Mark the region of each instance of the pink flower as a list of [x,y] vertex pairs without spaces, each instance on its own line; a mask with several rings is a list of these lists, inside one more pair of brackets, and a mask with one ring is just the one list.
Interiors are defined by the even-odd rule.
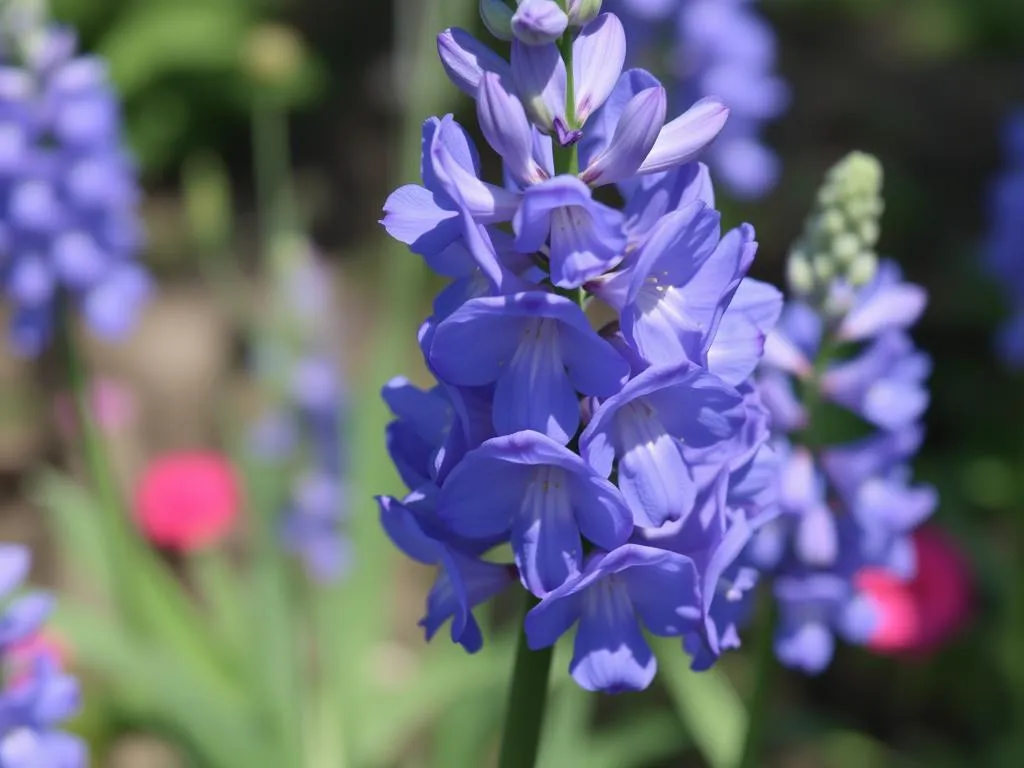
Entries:
[[973,592],[970,566],[965,556],[948,536],[935,526],[925,526],[912,533],[917,565],[915,577],[905,581],[881,568],[865,568],[856,576],[856,586],[877,611],[878,622],[866,645],[874,651],[885,654],[923,654],[936,650],[967,624],[972,610]]
[[[92,416],[99,429],[107,433],[115,432],[134,422],[136,414],[136,402],[133,392],[124,384],[114,379],[99,378],[94,380],[89,384],[88,398]],[[78,421],[74,402],[70,393],[63,392],[56,395],[53,407],[58,430],[65,439],[71,439],[78,434]]]
[[233,467],[223,456],[212,452],[183,452],[163,456],[150,463],[136,489],[134,511],[136,520],[144,535],[156,545],[179,551],[188,552],[215,544],[227,534],[235,522],[240,506],[240,492]]
[[46,660],[55,668],[61,669],[67,666],[71,658],[71,650],[65,639],[48,630],[44,630],[11,646],[5,654],[4,663],[4,675],[11,689],[19,688],[29,683],[34,677],[37,661]]

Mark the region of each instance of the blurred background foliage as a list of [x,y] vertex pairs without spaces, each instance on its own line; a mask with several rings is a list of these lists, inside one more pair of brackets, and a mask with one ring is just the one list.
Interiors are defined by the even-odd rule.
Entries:
[[[880,252],[896,258],[932,298],[916,339],[935,361],[927,440],[917,467],[920,478],[938,486],[942,500],[936,519],[961,538],[978,572],[979,596],[974,625],[956,644],[925,660],[880,659],[848,648],[821,678],[779,675],[769,741],[784,766],[1013,765],[1024,726],[1024,380],[1002,368],[992,353],[992,332],[1004,313],[1001,294],[981,270],[979,245],[986,226],[988,182],[999,166],[1000,123],[1013,105],[1024,104],[1024,3],[1013,0],[763,0],[761,6],[780,36],[780,71],[792,85],[793,106],[766,134],[783,159],[782,183],[758,203],[722,202],[727,222],[752,221],[762,244],[754,275],[780,284],[783,261],[825,169],[851,148],[878,154],[886,170],[886,208]],[[300,211],[325,254],[339,271],[345,321],[336,341],[355,371],[375,359],[368,332],[401,301],[416,320],[426,312],[430,293],[387,283],[379,256],[384,245],[376,223],[386,191],[416,174],[419,121],[434,111],[470,108],[441,77],[437,62],[423,83],[395,81],[396,54],[431,44],[436,30],[465,18],[465,3],[359,0],[54,0],[54,15],[79,29],[85,47],[104,56],[124,101],[129,138],[147,183],[148,260],[169,288],[125,350],[93,350],[102,367],[133,377],[154,413],[141,453],[210,437],[211,394],[241,371],[240,359],[221,295],[204,290],[212,249],[203,249],[203,213],[217,204],[236,211],[238,226],[225,236],[242,266],[254,262],[256,181],[251,165],[253,116],[267,100],[291,113],[291,142]],[[51,450],[50,437],[35,426],[44,407],[19,362],[6,356],[0,363],[6,507],[25,497],[23,480]],[[499,713],[468,698],[448,713],[449,754],[440,765],[460,765],[460,743],[465,749],[467,708],[482,722]],[[558,692],[553,716],[571,722],[586,707],[629,713],[629,706],[579,701],[578,690]],[[667,755],[651,755],[651,765],[682,765],[670,756],[690,738],[655,718],[643,728],[668,730]],[[229,196],[203,186],[210,168],[223,168],[232,182]],[[711,743],[728,727],[727,709],[709,709]],[[415,599],[396,599],[404,632],[413,625]],[[745,659],[737,656],[723,665],[743,688]],[[550,765],[573,765],[557,753],[575,744],[546,744]],[[410,326],[408,359],[383,375],[414,369]],[[182,402],[163,400],[176,385]],[[498,700],[484,685],[477,697]]]

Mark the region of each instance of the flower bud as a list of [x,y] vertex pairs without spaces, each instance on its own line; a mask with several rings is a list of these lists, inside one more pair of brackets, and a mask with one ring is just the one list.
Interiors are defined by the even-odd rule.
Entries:
[[602,0],[569,0],[568,5],[568,17],[570,25],[581,27],[593,20],[599,15],[602,5]]
[[851,264],[847,272],[847,278],[852,286],[859,287],[865,285],[873,279],[877,270],[878,264],[878,260],[876,254],[870,251],[865,251],[857,256]]
[[832,243],[831,253],[837,261],[843,264],[849,264],[860,253],[861,245],[859,239],[853,233],[847,232],[842,232],[835,237]]
[[565,13],[554,0],[523,0],[511,18],[511,28],[515,36],[523,43],[536,46],[543,45],[557,41],[562,35],[568,25],[568,19]]
[[494,37],[507,41],[512,39],[513,35],[512,27],[513,9],[503,0],[479,0],[479,11],[485,26]]
[[787,278],[791,289],[794,293],[805,295],[812,292],[815,284],[814,275],[806,255],[798,251],[794,251],[790,255],[787,264]]

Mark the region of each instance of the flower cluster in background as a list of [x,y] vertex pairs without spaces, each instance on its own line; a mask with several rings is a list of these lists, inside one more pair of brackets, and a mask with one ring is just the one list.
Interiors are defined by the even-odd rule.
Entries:
[[1013,367],[1024,366],[1024,109],[1015,113],[1007,120],[1004,131],[1004,141],[1007,166],[996,179],[991,190],[990,213],[991,220],[986,253],[989,269],[1005,289],[1013,315],[1000,332],[998,346],[1001,356]]
[[279,525],[283,545],[301,558],[310,576],[316,581],[332,581],[341,575],[350,559],[344,529],[346,506],[342,474],[344,457],[341,441],[344,395],[332,331],[334,312],[330,276],[311,245],[301,238],[285,238],[273,249],[270,265],[273,289],[262,333],[256,344],[256,373],[272,393],[272,406],[255,427],[252,438],[254,452],[275,462],[288,462],[301,467]]
[[3,687],[0,693],[0,766],[46,766],[54,768],[83,768],[87,763],[86,746],[81,740],[60,730],[60,724],[76,712],[79,705],[78,681],[60,671],[58,655],[45,647],[39,639],[39,633],[52,608],[52,598],[44,593],[32,593],[11,597],[27,577],[31,557],[25,547],[12,544],[0,544],[0,599],[4,603],[0,626],[0,664],[2,668]]
[[[576,626],[571,675],[583,688],[612,692],[645,688],[655,676],[657,662],[641,631],[680,639],[701,668],[737,642],[734,623],[755,575],[735,562],[752,533],[771,513],[772,472],[765,472],[766,413],[750,380],[783,303],[777,289],[745,277],[758,247],[749,224],[722,233],[707,168],[694,159],[723,129],[729,111],[719,99],[703,98],[678,117],[669,119],[667,90],[647,70],[623,70],[628,45],[620,19],[583,0],[562,7],[549,0],[526,0],[504,19],[492,13],[487,27],[512,41],[508,62],[463,30],[447,29],[437,39],[441,60],[452,81],[475,100],[482,133],[504,162],[504,185],[481,180],[479,156],[469,136],[450,115],[427,120],[423,128],[422,184],[404,186],[388,197],[383,225],[439,273],[454,278],[419,331],[420,347],[438,385],[424,391],[403,378],[392,380],[383,393],[396,418],[387,431],[388,448],[411,493],[380,500],[383,525],[398,547],[415,560],[440,567],[423,622],[429,637],[450,617],[452,638],[472,651],[483,641],[471,609],[518,580],[539,602],[524,619],[530,648],[547,648]],[[600,302],[615,312],[616,320],[596,331],[585,310]],[[625,200],[622,210],[597,201],[594,190],[615,184]],[[482,555],[510,546],[515,564],[496,563]]]
[[143,237],[137,211],[139,194],[135,169],[122,143],[120,109],[101,60],[76,54],[75,34],[30,15],[9,10],[0,21],[0,203],[0,290],[14,308],[11,332],[14,347],[23,354],[36,355],[51,338],[63,302],[78,306],[90,330],[104,338],[117,338],[127,333],[150,290],[149,277],[134,259]]
[[[916,348],[906,332],[925,308],[924,290],[903,280],[896,265],[874,255],[882,209],[880,165],[871,157],[854,152],[830,170],[804,234],[790,253],[789,278],[792,295],[774,332],[768,337],[759,383],[761,395],[772,415],[775,448],[782,462],[779,477],[779,517],[759,531],[746,554],[753,566],[772,573],[779,618],[775,652],[783,663],[814,673],[823,669],[832,658],[836,634],[853,643],[867,644],[876,635],[881,617],[878,602],[862,594],[860,575],[867,569],[882,569],[901,581],[912,578],[917,565],[911,534],[932,512],[938,502],[933,488],[911,485],[909,463],[923,439],[920,420],[929,400],[924,384],[931,361]],[[825,432],[835,406],[856,416],[862,438],[838,444]]]
[[731,194],[743,198],[758,198],[776,185],[780,172],[779,158],[760,138],[762,127],[785,111],[789,101],[788,85],[776,75],[777,43],[772,28],[754,7],[754,0],[609,0],[607,6],[622,16],[630,43],[632,61],[652,68],[670,84],[670,104],[684,105],[711,94],[722,100],[730,109],[730,120],[705,157],[716,178]]

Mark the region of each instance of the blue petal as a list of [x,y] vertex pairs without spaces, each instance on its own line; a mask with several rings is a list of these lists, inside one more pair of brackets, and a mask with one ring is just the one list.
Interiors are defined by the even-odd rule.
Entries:
[[617,488],[606,480],[589,473],[568,477],[577,522],[581,532],[589,541],[606,550],[611,550],[625,543],[633,530],[632,514]]
[[478,91],[477,108],[480,126],[488,142],[502,158],[506,168],[518,182],[527,185],[543,180],[542,172],[533,159],[533,132],[519,98],[506,90],[498,77],[492,74],[485,74]]
[[707,355],[708,370],[734,386],[748,379],[762,357],[766,336],[774,326],[782,309],[782,294],[772,286],[747,278],[742,281],[731,304],[725,312]]
[[522,430],[531,430],[542,433],[563,444],[567,444],[577,430],[580,418],[578,398],[568,378],[563,364],[558,323],[552,319],[540,319],[528,322],[516,352],[500,374],[495,391],[493,409],[494,427],[499,434],[509,434]]
[[616,416],[617,439],[620,451],[618,474],[618,484],[633,513],[635,524],[646,527],[657,527],[667,521],[682,518],[692,510],[695,497],[695,488],[687,466],[683,460],[676,439],[666,433],[658,418],[638,400],[620,409]]
[[605,103],[619,79],[626,57],[626,35],[621,23],[614,14],[604,13],[586,25],[573,43],[573,65],[576,120],[581,125]]
[[657,662],[641,631],[625,586],[620,583],[602,591],[600,595],[588,596],[577,630],[570,670],[573,677],[580,686],[587,690],[614,693],[643,690],[649,686],[656,672]]
[[725,125],[730,110],[719,100],[710,97],[696,102],[690,109],[664,126],[652,150],[640,168],[639,173],[649,173],[665,171],[695,159],[704,148],[715,138]]
[[678,636],[696,626],[701,613],[697,574],[694,562],[689,558],[674,552],[661,551],[659,555],[653,557],[642,567],[637,567],[624,571],[620,577],[627,587],[628,594],[635,611],[640,617],[645,627],[654,634],[662,636]]
[[519,512],[530,475],[527,468],[501,460],[492,440],[469,452],[452,470],[445,481],[438,502],[437,515],[453,533],[468,539],[487,539],[498,536],[509,530],[515,517]]
[[435,564],[441,559],[443,552],[442,546],[424,532],[412,511],[396,499],[386,496],[377,496],[381,524],[385,532],[395,545],[410,558],[424,564]]
[[659,86],[640,92],[626,105],[607,148],[590,162],[579,177],[593,187],[618,182],[632,177],[649,152],[665,119],[666,105],[665,89]]
[[515,84],[524,106],[533,123],[545,133],[551,133],[556,119],[565,122],[567,75],[565,64],[555,44],[529,46],[514,38],[511,48],[511,65]]
[[469,96],[474,98],[483,72],[492,72],[506,79],[511,79],[511,71],[508,64],[489,47],[464,30],[457,28],[449,28],[438,35],[437,46],[442,65],[452,82]]
[[781,662],[787,666],[797,668],[809,674],[816,674],[824,670],[832,659],[835,643],[832,633],[825,624],[815,621],[808,621],[792,625],[783,624],[775,639],[775,651]]
[[531,478],[524,491],[521,509],[514,519],[511,540],[522,582],[535,595],[542,596],[564,584],[569,577],[579,573],[582,566],[582,544],[574,514],[567,474],[561,468],[537,467],[531,474]]
[[494,382],[515,353],[527,320],[521,317],[510,315],[507,310],[508,297],[481,297],[467,302],[437,326],[433,333],[428,354],[430,364],[439,377],[449,383],[461,386],[478,386]]
[[27,547],[14,544],[0,544],[0,598],[4,598],[21,584],[27,576],[31,561],[30,553]]
[[7,648],[12,644],[25,639],[37,632],[51,613],[54,603],[54,599],[51,595],[44,593],[32,593],[16,599],[8,605],[0,619],[0,648]]

